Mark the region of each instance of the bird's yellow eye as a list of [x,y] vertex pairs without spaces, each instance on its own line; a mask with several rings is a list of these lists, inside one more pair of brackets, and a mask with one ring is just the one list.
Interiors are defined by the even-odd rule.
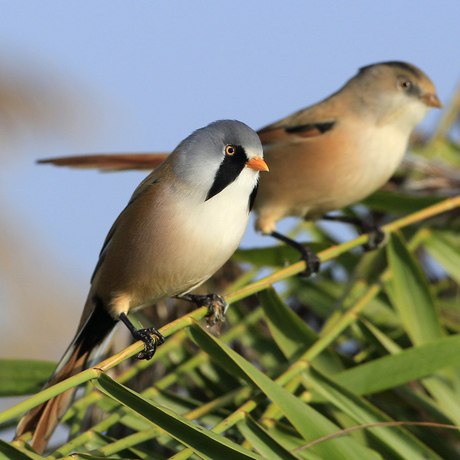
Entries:
[[236,150],[236,148],[232,145],[227,145],[225,150],[226,154],[231,156],[235,154]]
[[399,81],[399,85],[403,90],[407,90],[411,88],[412,86],[412,84],[410,80],[403,78],[402,77]]

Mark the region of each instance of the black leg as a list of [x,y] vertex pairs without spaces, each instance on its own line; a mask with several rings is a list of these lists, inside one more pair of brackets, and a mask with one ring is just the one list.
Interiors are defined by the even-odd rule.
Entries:
[[364,251],[369,251],[377,249],[385,239],[385,234],[381,228],[373,223],[355,217],[345,216],[337,216],[325,215],[320,219],[324,220],[340,222],[351,224],[357,227],[359,231],[363,234],[368,234],[369,238],[368,242],[363,245]]
[[299,251],[301,255],[301,259],[305,261],[306,265],[306,269],[298,275],[306,276],[308,277],[315,274],[319,271],[321,262],[317,255],[312,249],[307,246],[304,246],[296,241],[275,231],[270,234],[270,235],[284,242]]
[[217,322],[225,320],[225,313],[227,308],[227,304],[225,300],[222,296],[215,294],[200,295],[188,294],[177,296],[177,298],[191,302],[195,303],[197,306],[201,307],[203,306],[208,308],[208,312],[206,316],[208,324],[212,326],[216,324]]
[[[153,327],[144,329],[136,329],[135,327],[124,313],[121,313],[119,316],[120,320],[126,325],[135,340],[141,340],[144,342],[145,346],[144,350],[137,355],[137,359],[143,359],[150,360],[154,355],[156,351],[157,345],[160,345],[164,343],[165,339],[163,335]],[[155,339],[152,337],[152,333],[155,337]]]

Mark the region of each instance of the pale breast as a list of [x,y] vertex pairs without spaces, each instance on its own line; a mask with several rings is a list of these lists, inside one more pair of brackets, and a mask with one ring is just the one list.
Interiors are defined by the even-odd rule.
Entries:
[[249,194],[235,183],[208,201],[204,201],[204,197],[165,194],[165,201],[156,198],[154,207],[144,195],[130,205],[129,215],[122,221],[114,234],[104,261],[95,279],[98,286],[98,292],[112,307],[114,313],[125,310],[128,303],[130,310],[154,303],[163,298],[184,293],[205,281],[227,261],[239,244],[247,226]]
[[[258,219],[255,227],[265,233],[269,233],[275,229],[275,222],[287,216],[293,216],[313,218],[359,201],[377,189],[389,179],[401,161],[407,146],[407,133],[403,133],[390,126],[382,126],[377,128],[375,124],[355,123],[348,125],[341,123],[333,130],[324,135],[295,142],[288,142],[269,145],[265,151],[265,158],[270,167],[270,173],[262,177],[255,207]],[[356,136],[349,136],[352,131],[361,133]]]

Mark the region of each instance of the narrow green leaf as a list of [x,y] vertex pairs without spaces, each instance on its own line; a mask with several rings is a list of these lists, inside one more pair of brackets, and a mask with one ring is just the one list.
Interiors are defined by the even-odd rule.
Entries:
[[460,284],[460,247],[458,246],[458,242],[449,237],[445,232],[432,230],[431,235],[424,240],[424,245],[432,257],[439,262],[446,271],[456,282]]
[[245,438],[249,441],[252,446],[266,458],[273,460],[295,460],[299,458],[291,453],[283,447],[263,428],[258,424],[249,415],[236,425]]
[[[79,460],[79,459],[86,460],[123,460],[123,458],[118,456],[116,457],[106,457],[96,456],[89,454],[82,453],[72,454],[72,459]],[[124,459],[127,460],[132,460],[130,459]]]
[[419,265],[399,235],[392,233],[387,246],[389,265],[393,275],[391,281],[391,289],[387,290],[394,305],[398,310],[407,333],[415,345],[419,345],[443,336],[435,303],[430,291],[428,283]]
[[422,382],[434,399],[437,401],[438,405],[444,412],[456,425],[460,425],[460,405],[458,395],[458,393],[453,390],[450,382],[445,381],[445,378],[435,374],[434,376],[425,378]]
[[[192,324],[188,331],[195,342],[217,362],[228,369],[236,372],[246,380],[255,385],[276,405],[306,441],[312,441],[337,431],[338,427],[321,414],[307,404],[301,401],[252,365],[230,348],[218,341],[204,330],[197,324]],[[344,460],[349,459],[374,459],[379,458],[372,451],[360,445],[349,437],[333,439],[329,441],[316,445],[311,449],[328,459],[339,458]]]
[[430,375],[443,368],[458,364],[460,353],[460,335],[455,335],[434,340],[426,344],[411,348],[394,355],[389,355],[360,365],[336,375],[332,378],[338,383],[360,395],[367,395],[387,390]]
[[[285,355],[289,360],[293,361],[300,357],[311,346],[318,340],[317,334],[288,307],[279,297],[274,289],[270,288],[263,291],[259,294],[259,299],[264,310],[269,328],[275,341]],[[343,369],[338,358],[330,350],[325,350],[312,362],[319,368],[328,373],[335,373],[339,372]]]
[[38,392],[46,382],[56,367],[56,363],[46,361],[30,360],[18,360],[0,359],[0,397],[11,396],[17,396],[33,394]]
[[[274,420],[269,421],[271,422],[265,421],[270,424],[267,428],[268,433],[287,449],[292,452],[297,449],[305,445],[305,442],[293,428],[284,423]],[[311,449],[302,449],[295,454],[300,458],[304,460],[322,460],[323,458]]]
[[[164,460],[164,456],[151,451],[147,453],[143,452],[147,449],[141,449],[132,447],[131,440],[133,436],[137,436],[142,433],[136,433],[132,435],[127,435],[124,439],[118,440],[98,432],[93,432],[90,440],[85,443],[85,448],[89,453],[90,451],[93,458],[101,458],[108,459],[112,456],[116,456],[116,458],[156,460]],[[129,447],[125,447],[124,444],[128,444]],[[83,456],[88,454],[79,454]],[[150,430],[152,430],[150,423]]]
[[95,385],[105,393],[123,404],[127,405],[133,410],[164,430],[174,438],[191,449],[203,458],[212,460],[220,458],[229,458],[237,460],[262,459],[259,455],[245,449],[226,438],[218,435],[200,426],[164,407],[157,405],[124,386],[116,382],[105,374],[101,374],[100,378],[94,381]]
[[[440,325],[438,312],[427,281],[420,267],[399,236],[392,234],[388,248],[389,264],[393,273],[392,288],[388,289],[392,302],[399,311],[406,331],[414,344],[420,345],[439,338],[443,333]],[[423,384],[431,394],[438,402],[445,412],[456,424],[460,424],[460,405],[458,401],[458,395],[451,389],[451,385],[438,375],[423,379]]]
[[385,334],[371,322],[363,318],[361,320],[361,324],[364,329],[368,331],[368,336],[372,335],[373,339],[372,342],[378,344],[377,347],[382,350],[381,354],[385,355],[386,353],[395,354],[401,352],[401,347],[395,342],[389,336]]
[[[324,397],[325,400],[334,405],[353,419],[359,424],[368,424],[393,421],[388,416],[362,398],[334,382],[326,376],[310,366],[304,374],[309,386]],[[381,442],[391,451],[402,459],[408,460],[417,459],[431,459],[442,460],[439,456],[412,435],[403,427],[380,427],[369,430],[369,433]]]
[[4,441],[0,439],[0,460],[43,460],[42,456],[38,454],[33,452],[28,448],[11,444]]

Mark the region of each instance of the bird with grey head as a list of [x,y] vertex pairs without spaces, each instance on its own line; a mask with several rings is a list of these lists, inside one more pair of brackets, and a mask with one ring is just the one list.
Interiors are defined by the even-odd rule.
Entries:
[[[433,83],[427,75],[414,65],[400,61],[388,61],[365,66],[341,88],[333,94],[317,103],[290,115],[259,130],[258,134],[263,145],[265,158],[270,167],[270,174],[261,177],[260,188],[254,206],[256,216],[256,229],[266,235],[271,235],[291,245],[300,251],[307,264],[305,274],[309,275],[319,269],[319,260],[310,249],[276,231],[276,223],[285,217],[292,216],[308,220],[327,219],[354,223],[364,232],[371,231],[369,243],[364,248],[371,249],[379,245],[383,238],[382,232],[371,223],[346,217],[326,214],[360,201],[381,187],[397,169],[407,148],[412,131],[432,107],[442,108]],[[118,154],[114,155],[96,155],[49,159],[42,162],[64,166],[83,167],[94,167],[107,170],[132,169],[152,169],[166,154]]]
[[[245,231],[258,186],[259,172],[269,170],[263,159],[262,146],[256,133],[241,121],[221,120],[197,130],[184,140],[138,187],[108,233],[91,280],[91,285],[76,334],[45,388],[55,384],[81,371],[97,358],[112,332],[120,321],[126,325],[135,339],[144,341],[144,349],[137,357],[150,359],[165,338],[154,328],[137,330],[128,318],[128,313],[154,304],[167,297],[177,297],[210,307],[213,318],[218,318],[226,306],[223,298],[214,294],[196,296],[189,293],[211,277],[230,257],[239,245]],[[33,433],[31,445],[40,452],[44,450],[51,435],[72,401],[74,392],[70,389],[33,409],[24,416],[17,428],[16,438],[29,432]]]

